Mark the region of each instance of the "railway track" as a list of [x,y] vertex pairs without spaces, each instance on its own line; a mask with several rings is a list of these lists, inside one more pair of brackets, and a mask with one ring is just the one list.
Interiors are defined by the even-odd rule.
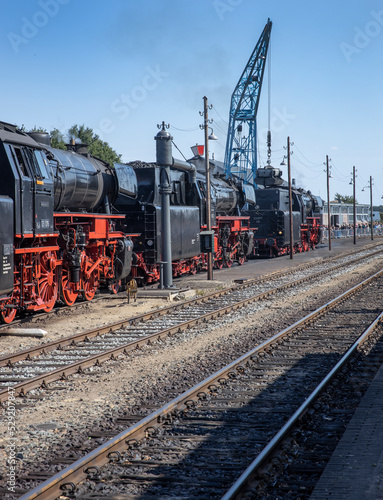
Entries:
[[[334,256],[323,259],[319,258],[312,261],[295,267],[289,270],[283,270],[268,274],[261,277],[250,280],[261,282],[277,278],[280,276],[288,276],[299,270],[306,270],[318,265],[318,263],[325,263],[329,264],[345,258],[346,259],[351,258],[352,260],[356,260],[358,254],[363,259],[367,258],[367,254],[371,253],[373,255],[379,253],[383,248],[383,244],[379,242],[366,245],[363,249],[356,252],[353,250],[347,252],[343,252],[340,256]],[[60,314],[61,312],[69,310],[74,311],[79,308],[81,308],[88,302],[80,300],[71,306],[67,306],[62,303],[54,308],[51,313],[40,312],[20,318],[16,318],[11,325],[5,324],[0,324],[0,335],[10,327],[18,327],[30,323],[31,319],[37,318],[41,320],[45,318],[51,318],[53,314]],[[111,293],[100,293],[92,300],[92,305],[111,298]],[[177,284],[177,277],[175,280],[175,284]],[[124,296],[120,292],[121,297]]]
[[380,254],[380,249],[370,249],[359,252],[357,256],[350,254],[329,261],[299,267],[294,274],[298,274],[298,278],[293,280],[289,277],[292,271],[285,273],[276,273],[260,279],[249,279],[245,283],[198,298],[189,300],[179,304],[170,306],[123,321],[85,332],[19,352],[0,357],[0,386],[4,387],[0,392],[0,402],[8,400],[8,387],[12,387],[16,395],[23,395],[33,389],[46,386],[52,382],[63,379],[72,374],[77,373],[89,367],[122,354],[126,354],[149,343],[183,331],[202,322],[210,321],[239,308],[244,307],[256,301],[260,301],[310,281],[320,282],[325,276],[360,264],[363,259],[368,259]]
[[[263,478],[265,465],[289,432],[345,364],[372,334],[381,336],[381,311],[383,275],[382,270],[281,332],[280,332],[124,431],[24,495],[21,499],[52,499],[60,495],[90,499],[113,495],[127,495],[131,498],[143,499],[172,497],[183,498],[236,498],[258,473]],[[25,485],[32,486],[34,481],[25,477]]]

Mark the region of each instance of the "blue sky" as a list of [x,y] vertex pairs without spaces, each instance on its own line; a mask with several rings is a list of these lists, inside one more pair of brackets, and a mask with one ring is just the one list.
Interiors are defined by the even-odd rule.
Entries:
[[[155,136],[158,124],[163,120],[170,124],[175,143],[186,157],[191,157],[190,146],[203,142],[202,120],[203,96],[207,96],[213,107],[208,116],[214,119],[212,126],[219,140],[209,144],[216,159],[223,160],[231,94],[269,17],[273,23],[271,42],[271,83],[272,164],[279,167],[288,135],[293,143],[292,174],[298,184],[326,199],[326,177],[323,164],[327,154],[331,158],[332,170],[330,193],[352,194],[351,175],[353,165],[357,167],[356,197],[359,202],[369,203],[369,188],[362,192],[372,174],[374,205],[383,202],[382,108],[383,100],[383,1],[325,0],[320,2],[273,0],[266,1],[250,0],[142,0],[138,2],[118,0],[15,0],[7,2],[0,19],[1,50],[0,55],[1,120],[32,128],[35,124],[50,130],[55,127],[65,132],[72,124],[84,124],[92,128],[128,161],[137,159],[151,161],[155,159]],[[264,165],[266,161],[268,82],[266,78],[262,91],[258,120],[259,164]]]

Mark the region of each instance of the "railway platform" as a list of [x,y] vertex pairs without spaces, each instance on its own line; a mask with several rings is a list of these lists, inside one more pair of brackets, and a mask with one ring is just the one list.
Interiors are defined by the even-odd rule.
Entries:
[[354,250],[358,251],[366,247],[383,243],[383,236],[375,236],[373,241],[368,238],[357,238],[355,246],[350,238],[338,239],[332,240],[332,247],[331,252],[328,247],[328,243],[321,244],[314,250],[307,252],[294,254],[293,260],[287,255],[270,259],[251,259],[241,266],[235,263],[231,268],[225,268],[213,271],[213,280],[207,281],[207,273],[199,273],[195,275],[187,275],[173,279],[174,288],[169,290],[160,290],[158,283],[151,285],[147,285],[143,288],[138,289],[137,297],[146,299],[159,298],[170,301],[193,297],[192,291],[202,290],[206,292],[212,290],[226,287],[246,279],[259,277],[268,274],[294,268],[308,262],[318,260],[325,260],[341,253]]
[[383,365],[382,365],[364,396],[316,486],[309,500],[376,500],[383,499]]
[[174,279],[174,285],[181,288],[210,288],[222,286],[231,284],[236,280],[259,277],[271,273],[293,268],[311,261],[327,259],[348,251],[359,251],[366,247],[383,243],[383,236],[376,236],[372,242],[370,238],[361,238],[356,240],[355,246],[351,239],[339,239],[332,241],[332,248],[330,251],[327,243],[318,245],[317,249],[307,252],[294,254],[293,259],[286,255],[270,259],[252,259],[248,261],[242,266],[235,264],[230,269],[213,270],[213,281],[208,284],[205,273],[200,273],[194,276],[190,275]]

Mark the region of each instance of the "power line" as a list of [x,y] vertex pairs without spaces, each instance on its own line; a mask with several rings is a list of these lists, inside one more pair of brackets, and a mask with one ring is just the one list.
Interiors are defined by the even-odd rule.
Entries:
[[185,132],[193,132],[199,130],[198,126],[197,128],[189,129],[182,129],[175,127],[172,125],[171,128],[178,131]]
[[228,125],[228,123],[220,114],[216,108],[217,107],[213,107],[212,110],[213,112],[214,110],[217,114],[226,125]]
[[311,163],[313,166],[322,167],[322,163],[317,163],[313,162],[307,158],[305,156],[295,143],[294,144],[294,148],[298,150],[299,152],[307,162]]

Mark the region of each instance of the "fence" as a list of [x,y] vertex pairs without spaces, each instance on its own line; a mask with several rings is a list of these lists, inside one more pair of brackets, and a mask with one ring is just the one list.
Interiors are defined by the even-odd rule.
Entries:
[[[354,233],[353,232],[353,228],[349,228],[345,229],[331,229],[331,239],[346,238],[352,238]],[[371,229],[368,227],[357,227],[356,230],[356,237],[359,238],[371,237]],[[373,230],[373,234],[377,236],[383,235],[383,227],[374,227]],[[324,228],[323,240],[328,240],[328,228]]]

